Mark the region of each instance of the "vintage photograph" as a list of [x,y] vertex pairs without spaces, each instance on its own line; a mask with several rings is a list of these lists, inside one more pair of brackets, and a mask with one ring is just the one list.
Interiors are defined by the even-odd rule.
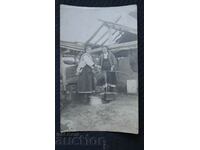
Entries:
[[138,134],[139,129],[138,106],[138,57],[137,34],[137,5],[132,5],[116,7],[81,7],[65,5],[60,5],[60,128],[61,132],[88,131],[103,131],[120,132]]

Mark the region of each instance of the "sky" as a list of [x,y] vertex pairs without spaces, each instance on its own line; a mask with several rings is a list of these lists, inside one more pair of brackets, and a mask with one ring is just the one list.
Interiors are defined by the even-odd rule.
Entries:
[[[98,7],[94,8],[95,7],[80,7],[65,5],[61,5],[60,8],[60,39],[61,41],[80,42],[86,42],[102,23],[97,19],[102,19],[102,20],[114,22],[118,18],[121,16],[121,18],[118,23],[119,24],[131,27],[132,28],[137,29],[137,20],[129,15],[127,15],[131,12],[137,13],[137,9],[136,5],[123,6],[119,7],[106,7],[102,8]],[[105,26],[98,35],[103,34],[107,29]]]

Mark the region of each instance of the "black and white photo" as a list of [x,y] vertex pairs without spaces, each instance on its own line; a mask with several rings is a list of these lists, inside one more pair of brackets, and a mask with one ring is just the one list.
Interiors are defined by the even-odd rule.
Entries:
[[108,131],[138,134],[139,130],[138,99],[138,65],[137,12],[137,5],[132,5],[116,7],[81,7],[65,5],[60,5],[60,126],[61,132],[86,131]]

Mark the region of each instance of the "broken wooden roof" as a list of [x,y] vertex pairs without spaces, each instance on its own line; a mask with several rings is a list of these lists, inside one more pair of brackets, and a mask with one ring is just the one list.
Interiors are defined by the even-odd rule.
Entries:
[[[124,51],[136,49],[137,47],[137,30],[117,23],[120,19],[122,17],[119,17],[114,23],[112,22],[102,20],[98,20],[102,22],[101,26],[97,29],[94,33],[85,43],[73,42],[61,41],[60,44],[60,48],[65,50],[66,51],[74,51],[79,52],[84,51],[85,44],[86,45],[91,45],[92,49],[90,52],[91,53],[97,53],[101,52],[101,47],[105,45],[114,53],[116,53],[120,51]],[[107,31],[103,33],[105,34],[100,35],[96,41],[93,39],[99,34],[100,30],[102,30],[103,27],[107,27]],[[112,36],[113,43],[108,45],[109,44],[106,45],[107,41],[109,41],[111,38]],[[107,34],[109,34],[109,37],[106,37]]]

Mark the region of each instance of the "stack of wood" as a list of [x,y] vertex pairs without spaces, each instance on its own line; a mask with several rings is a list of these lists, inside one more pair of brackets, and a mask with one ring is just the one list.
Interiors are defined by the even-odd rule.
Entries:
[[66,49],[67,50],[71,50],[79,52],[84,51],[84,44],[82,43],[74,42],[60,41],[60,48]]
[[[124,51],[132,49],[132,50],[137,49],[137,41],[133,41],[129,42],[117,44],[115,44],[108,46],[108,47],[111,52],[116,53],[120,51]],[[102,51],[102,47],[100,47],[98,48],[92,49],[92,50],[88,52],[92,53],[97,53]]]

